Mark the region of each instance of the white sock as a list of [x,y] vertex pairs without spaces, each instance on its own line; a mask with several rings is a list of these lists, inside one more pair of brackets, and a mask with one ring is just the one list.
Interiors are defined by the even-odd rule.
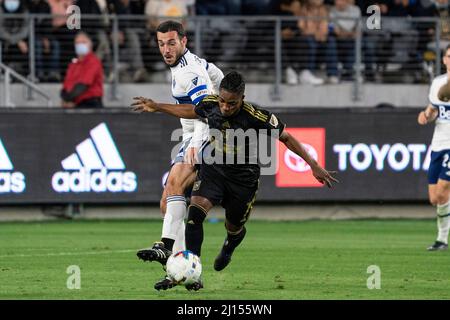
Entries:
[[184,196],[177,195],[175,196],[167,196],[167,206],[166,213],[164,217],[162,232],[162,238],[167,238],[175,240],[177,239],[178,232],[184,222],[186,214],[186,201]]
[[178,230],[174,245],[172,250],[174,253],[177,252],[186,250],[185,241],[185,224],[184,220],[182,220]]
[[439,241],[447,244],[448,242],[448,237],[450,225],[450,201],[445,204],[441,205],[437,205],[437,218],[438,234],[437,241]]

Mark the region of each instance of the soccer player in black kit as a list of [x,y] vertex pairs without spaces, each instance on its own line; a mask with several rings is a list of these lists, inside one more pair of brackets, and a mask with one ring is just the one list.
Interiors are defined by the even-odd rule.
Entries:
[[[184,104],[163,104],[141,97],[136,97],[132,105],[135,111],[142,112],[163,112],[182,118],[206,118],[210,129],[210,158],[205,157],[202,161],[193,186],[185,233],[186,248],[200,257],[203,238],[203,223],[209,210],[215,205],[221,204],[225,211],[227,236],[221,250],[214,263],[214,269],[218,271],[222,270],[230,263],[232,255],[235,249],[242,241],[246,233],[245,225],[256,197],[259,182],[260,166],[255,162],[247,163],[249,159],[246,155],[244,163],[236,162],[237,150],[245,150],[244,154],[248,153],[257,142],[245,140],[244,145],[228,148],[231,142],[227,140],[227,130],[266,130],[275,130],[278,134],[278,139],[292,151],[304,159],[311,168],[313,175],[318,181],[331,187],[333,182],[338,182],[333,175],[337,172],[325,170],[311,157],[297,140],[284,130],[286,125],[272,113],[244,100],[245,82],[240,74],[234,71],[226,75],[220,85],[219,95],[211,95],[206,97],[196,106]],[[208,161],[213,156],[217,159],[218,152],[223,159],[231,159],[226,157],[227,153],[235,153],[231,157],[233,161]],[[221,143],[217,143],[217,139],[211,135],[211,130],[223,132]],[[204,286],[201,281],[188,287],[188,290],[198,290]],[[177,284],[167,282],[167,289]]]

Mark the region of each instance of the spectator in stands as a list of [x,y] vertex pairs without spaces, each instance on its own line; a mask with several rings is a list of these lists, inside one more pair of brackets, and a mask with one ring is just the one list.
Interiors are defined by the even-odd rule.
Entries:
[[270,13],[271,5],[271,0],[242,0],[241,5],[241,11],[243,15],[263,15],[268,14]]
[[[36,75],[38,80],[44,82],[48,81],[51,82],[57,82],[61,81],[60,68],[60,46],[58,41],[56,40],[51,31],[51,18],[38,16],[35,19],[35,46],[36,68]],[[51,10],[49,4],[44,0],[31,0],[28,5],[30,13],[41,15],[51,15]]]
[[[60,55],[60,66],[63,67],[70,63],[71,58],[74,54],[73,43],[73,38],[76,34],[76,30],[70,30],[67,26],[67,10],[69,6],[73,5],[74,0],[46,0],[50,6],[52,17],[51,31],[54,40],[58,42],[61,54]],[[62,71],[63,70],[59,70],[61,75]]]
[[132,82],[142,82],[147,80],[147,72],[144,66],[141,44],[140,35],[145,29],[143,20],[131,19],[128,17],[120,17],[127,15],[143,15],[144,9],[141,2],[128,0],[113,0],[111,3],[111,13],[119,15],[119,30],[117,34],[112,33],[113,41],[118,41],[120,47],[119,56],[123,71],[126,73],[130,72]]
[[306,2],[301,9],[301,16],[305,18],[299,20],[299,27],[306,40],[307,48],[307,58],[308,60],[307,69],[303,70],[300,75],[300,82],[308,84],[316,84],[314,80],[316,78],[313,73],[317,68],[317,60],[319,50],[325,52],[324,57],[325,55],[326,69],[329,83],[334,84],[339,83],[337,63],[337,49],[335,37],[331,34],[329,34],[328,22],[328,10],[322,0],[306,0]]
[[[93,47],[96,55],[103,63],[109,75],[112,71],[112,55],[111,46],[108,35],[111,27],[111,23],[108,15],[109,11],[107,0],[76,0],[75,4],[79,7],[82,14],[81,17],[81,22],[82,30],[93,37]],[[96,16],[87,17],[86,14],[91,15],[98,15]]]
[[[202,45],[206,55],[211,60],[216,61],[222,68],[226,68],[230,64],[235,62],[241,60],[241,55],[244,51],[246,47],[248,38],[248,31],[245,26],[245,21],[234,19],[211,19],[202,25]],[[241,7],[241,0],[220,0],[216,1],[196,0],[196,11],[198,15],[206,15],[210,16],[221,15],[230,15],[237,16],[242,14]]]
[[355,5],[351,4],[352,0],[334,0],[334,5],[330,10],[330,17],[332,29],[337,41],[338,52],[343,62],[343,70],[341,74],[341,80],[351,80],[353,73],[353,66],[355,62],[355,41],[357,34],[357,28],[361,14],[360,8]]
[[171,20],[178,18],[180,19],[186,29],[186,22],[183,18],[194,13],[195,0],[148,0],[145,9],[145,13],[149,18],[147,28],[152,31],[156,30],[157,26],[167,19],[166,17],[170,17]]
[[103,95],[103,67],[101,62],[92,51],[92,42],[90,37],[84,32],[80,32],[74,37],[75,49],[77,57],[68,67],[61,92],[62,104],[63,108],[96,108],[103,107],[102,99]]
[[[364,73],[365,80],[372,81],[381,81],[381,76],[378,66],[386,59],[384,58],[385,54],[381,47],[385,37],[383,30],[363,28],[362,40],[363,42],[363,61],[365,68],[365,75]],[[360,9],[363,17],[367,18],[373,14],[373,12],[368,13],[367,10],[369,6],[376,5],[380,8],[381,15],[385,15],[388,9],[386,0],[380,0],[376,1],[368,0],[356,0],[356,4]]]
[[411,56],[417,53],[418,36],[418,32],[413,23],[404,18],[409,17],[413,17],[417,15],[418,6],[418,2],[413,0],[391,0],[388,6],[386,15],[396,19],[384,19],[383,24],[383,30],[388,32],[392,47],[392,54],[390,58],[390,62],[395,63],[400,63],[404,68],[411,60]]
[[[299,77],[295,69],[300,69],[301,58],[305,53],[305,49],[304,42],[301,35],[297,20],[282,20],[281,27],[283,68],[285,68],[286,78],[286,84],[295,85],[299,83]],[[301,5],[299,0],[273,0],[271,3],[271,11],[273,15],[282,16],[282,18],[299,16],[301,12]],[[311,80],[313,84],[322,84],[323,80],[311,74]]]
[[418,45],[419,33],[414,23],[405,18],[420,15],[421,6],[419,0],[378,0],[374,3],[367,0],[357,0],[362,12],[367,14],[367,8],[371,5],[378,5],[380,9],[382,25],[382,30],[366,30],[364,34],[367,50],[371,52],[375,58],[375,62],[379,71],[383,72],[383,80],[387,80],[389,77],[400,78],[400,81],[413,82],[422,78],[418,71],[421,66],[418,57]]
[[206,0],[196,0],[196,11],[198,15],[240,15],[242,7],[241,0],[218,0],[214,1]]
[[[450,9],[449,0],[435,0],[434,5],[434,10],[433,15],[439,18],[440,22],[440,40],[438,44],[434,41],[429,42],[427,46],[429,50],[433,50],[434,51],[439,47],[441,51],[445,49],[450,43]],[[434,38],[436,31],[434,27],[430,28],[428,32],[430,36]]]
[[29,54],[28,39],[29,30],[28,26],[29,20],[26,16],[22,17],[12,17],[9,15],[20,14],[28,15],[28,11],[23,0],[4,0],[0,7],[0,40],[2,43],[2,58],[4,63],[7,64],[16,71],[24,75],[28,74],[28,52]]

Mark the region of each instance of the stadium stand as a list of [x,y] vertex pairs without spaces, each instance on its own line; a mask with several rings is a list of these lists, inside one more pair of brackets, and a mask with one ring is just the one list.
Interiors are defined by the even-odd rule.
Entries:
[[[169,18],[182,19],[189,32],[189,48],[225,70],[236,69],[244,72],[257,97],[263,97],[262,103],[277,106],[374,106],[380,103],[392,103],[399,106],[421,106],[425,101],[423,97],[431,78],[441,72],[441,47],[448,41],[449,27],[445,22],[449,12],[447,0],[431,1],[403,1],[393,0],[379,1],[382,24],[381,30],[371,28],[375,11],[371,11],[371,1],[334,0],[328,1],[317,0],[225,1],[146,1],[98,0],[94,1],[74,0],[55,1],[34,0],[27,2],[21,0],[18,9],[5,7],[5,0],[0,3],[0,23],[1,61],[29,79],[54,98],[53,105],[58,105],[59,84],[70,61],[75,55],[72,40],[77,30],[67,26],[78,18],[76,11],[67,11],[70,5],[76,5],[80,9],[81,29],[94,35],[94,47],[105,68],[105,106],[128,106],[131,93],[140,95],[149,92],[149,86],[156,97],[170,98],[164,85],[168,80],[168,71],[160,58],[153,31],[157,21]],[[17,106],[38,106],[43,104],[19,84],[8,84]],[[400,92],[414,86],[417,93],[402,98],[388,94],[394,84]],[[323,36],[310,36],[315,32],[310,26],[322,26]],[[322,7],[319,11],[312,9],[315,3]],[[336,97],[331,103],[327,97],[331,95]],[[310,88],[310,84],[323,85]]]

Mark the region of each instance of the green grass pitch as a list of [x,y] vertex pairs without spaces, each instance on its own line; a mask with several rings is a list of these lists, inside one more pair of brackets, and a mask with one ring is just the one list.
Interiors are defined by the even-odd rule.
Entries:
[[[212,264],[225,236],[223,223],[205,223],[205,238],[202,257],[205,288],[197,292],[188,292],[183,286],[160,292],[153,290],[153,283],[164,275],[159,263],[145,263],[137,259],[135,253],[137,249],[147,246],[159,237],[162,221],[79,221],[16,223],[0,223],[0,299],[222,299],[296,299],[450,299],[450,252],[428,252],[424,249],[434,240],[436,230],[435,221],[431,220],[364,220],[330,221],[274,222],[250,221],[247,225],[247,237],[236,251],[231,264],[222,272],[214,272]],[[79,265],[81,272],[81,290],[69,290],[66,285],[69,276],[66,272],[70,265]],[[367,268],[372,265],[378,265],[381,271],[381,289],[367,289]]]

